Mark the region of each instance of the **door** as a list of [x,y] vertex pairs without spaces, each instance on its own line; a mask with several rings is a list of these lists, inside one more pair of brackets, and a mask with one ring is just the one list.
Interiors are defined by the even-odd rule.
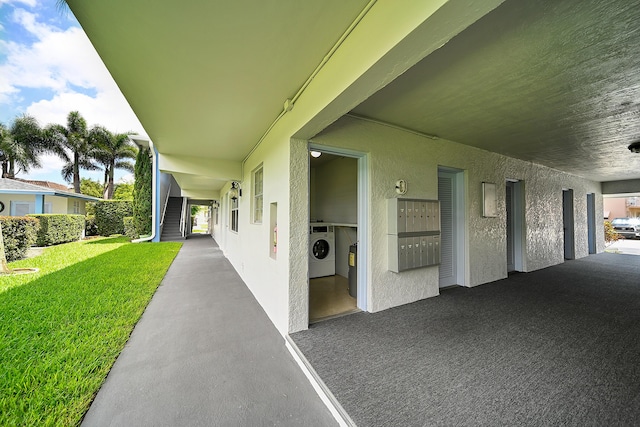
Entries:
[[524,210],[523,181],[511,180],[506,182],[506,230],[507,252],[507,272],[520,271],[524,271],[523,251],[524,237]]
[[510,272],[515,271],[515,264],[514,257],[515,259],[514,248],[513,211],[513,182],[507,182],[506,189],[506,222],[507,244],[507,271]]
[[596,237],[595,204],[595,194],[589,193],[587,196],[587,215],[588,237],[588,248],[589,254],[596,254]]
[[564,258],[567,260],[571,260],[575,258],[574,247],[574,221],[573,198],[573,192],[572,188],[567,190],[563,190],[563,217],[564,251]]
[[438,198],[440,205],[441,236],[440,240],[441,262],[439,268],[439,287],[445,287],[455,285],[463,285],[464,275],[464,205],[463,190],[463,171],[439,168],[438,175]]

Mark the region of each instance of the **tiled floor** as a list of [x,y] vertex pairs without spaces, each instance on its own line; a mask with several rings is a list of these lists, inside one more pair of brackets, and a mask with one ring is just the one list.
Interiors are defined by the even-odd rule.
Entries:
[[309,315],[311,323],[345,314],[359,311],[356,299],[350,296],[348,290],[348,280],[340,275],[310,279],[310,310]]

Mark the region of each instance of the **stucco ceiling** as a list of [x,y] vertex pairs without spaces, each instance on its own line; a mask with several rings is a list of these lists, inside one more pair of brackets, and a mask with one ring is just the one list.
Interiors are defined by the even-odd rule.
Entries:
[[541,164],[599,181],[640,178],[640,154],[632,154],[626,147],[640,138],[640,2],[625,0],[606,1],[594,0],[546,0],[524,1],[508,0],[357,107],[353,113],[424,133]]

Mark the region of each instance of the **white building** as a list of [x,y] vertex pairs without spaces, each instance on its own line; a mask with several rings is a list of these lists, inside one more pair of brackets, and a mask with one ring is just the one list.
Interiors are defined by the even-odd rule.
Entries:
[[[310,222],[322,220],[336,253],[334,267],[337,275],[348,275],[349,244],[357,240],[357,307],[372,312],[438,295],[441,286],[475,286],[505,278],[510,270],[528,272],[603,251],[603,194],[622,194],[640,191],[640,156],[626,148],[639,138],[640,33],[635,30],[640,6],[630,1],[538,0],[365,1],[153,3],[124,1],[92,2],[67,1],[153,141],[160,171],[173,176],[182,198],[213,201],[213,236],[283,336],[309,327],[310,265],[315,269]],[[392,215],[393,199],[440,200],[441,224],[438,230],[397,230],[399,219]],[[396,273],[399,253],[408,258],[408,238],[439,237],[441,263]],[[157,185],[159,215],[168,190],[168,185]],[[312,161],[310,150],[324,153]]]

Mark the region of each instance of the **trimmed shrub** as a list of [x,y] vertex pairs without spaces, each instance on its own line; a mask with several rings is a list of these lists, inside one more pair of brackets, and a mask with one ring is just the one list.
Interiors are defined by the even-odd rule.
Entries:
[[85,219],[84,215],[74,214],[30,214],[29,217],[37,218],[41,224],[37,235],[36,245],[40,246],[48,246],[80,240],[82,238],[85,225]]
[[150,149],[141,147],[137,155],[134,173],[135,179],[133,193],[133,215],[137,235],[150,235],[152,227],[152,162]]
[[110,200],[103,201],[95,202],[95,222],[97,229],[97,233],[102,236],[109,236],[115,234],[124,234],[125,232],[123,218],[132,216],[132,201]]
[[87,215],[85,218],[85,236],[96,236],[98,235],[98,231],[95,218],[95,215]]
[[24,258],[27,249],[35,243],[37,239],[37,233],[39,226],[39,222],[36,218],[24,217],[14,217],[2,216],[0,219],[2,230],[6,257],[8,262]]
[[86,215],[90,215],[95,216],[95,202],[86,202],[85,207]]
[[125,234],[127,236],[132,240],[138,238],[139,236],[136,231],[135,226],[134,217],[124,217],[123,219]]

